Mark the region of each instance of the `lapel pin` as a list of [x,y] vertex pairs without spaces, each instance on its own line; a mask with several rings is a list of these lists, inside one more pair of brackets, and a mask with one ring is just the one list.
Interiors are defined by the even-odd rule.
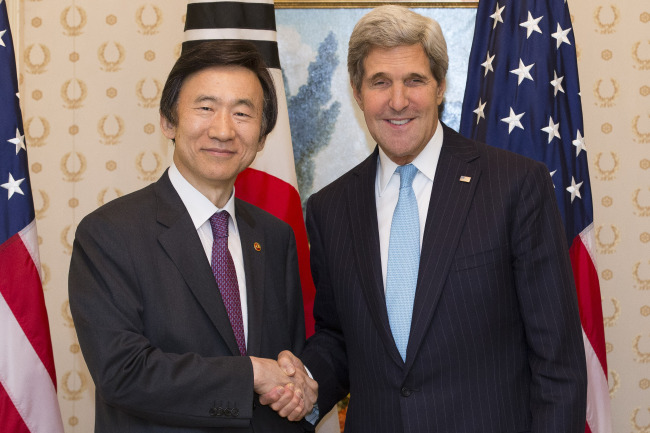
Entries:
[[259,252],[261,251],[261,245],[257,242],[255,242],[254,245],[253,244],[255,250]]
[[459,180],[462,182],[469,183],[471,181],[471,177],[467,176],[460,176]]

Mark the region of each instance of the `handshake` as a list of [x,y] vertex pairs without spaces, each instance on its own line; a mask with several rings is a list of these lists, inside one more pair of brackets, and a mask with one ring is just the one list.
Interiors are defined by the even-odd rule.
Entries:
[[318,383],[309,377],[302,362],[289,351],[279,353],[277,362],[270,359],[250,357],[253,366],[254,384],[254,390],[260,397],[260,404],[269,406],[281,416],[291,421],[298,421],[311,412],[318,396]]

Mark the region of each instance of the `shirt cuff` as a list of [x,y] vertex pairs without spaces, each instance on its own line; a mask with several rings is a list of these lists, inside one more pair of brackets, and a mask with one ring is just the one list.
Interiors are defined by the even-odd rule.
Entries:
[[[305,420],[307,420],[310,424],[315,425],[319,418],[319,412],[318,405],[319,404],[315,403],[312,410],[309,414],[305,415]],[[311,373],[305,365],[304,368],[310,378],[313,379],[313,377]]]
[[305,416],[305,420],[307,420],[310,424],[315,425],[316,425],[316,423],[319,419],[319,410],[317,402],[316,405],[315,403],[311,412]]

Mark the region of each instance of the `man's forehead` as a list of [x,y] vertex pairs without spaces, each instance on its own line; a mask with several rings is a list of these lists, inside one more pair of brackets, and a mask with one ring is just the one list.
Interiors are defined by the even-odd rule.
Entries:
[[211,66],[199,70],[187,76],[183,82],[180,92],[193,98],[207,98],[237,92],[253,95],[258,93],[263,93],[262,85],[258,76],[251,70],[242,66]]
[[424,50],[420,44],[414,45],[405,45],[394,47],[373,47],[368,53],[364,59],[364,76],[368,78],[393,75],[397,73],[401,76],[431,76],[430,63],[428,58]]

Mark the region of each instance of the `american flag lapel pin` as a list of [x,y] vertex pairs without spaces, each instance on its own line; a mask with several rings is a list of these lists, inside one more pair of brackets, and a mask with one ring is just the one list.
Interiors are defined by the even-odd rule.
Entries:
[[462,182],[469,183],[471,181],[471,177],[469,176],[460,176],[459,180]]

